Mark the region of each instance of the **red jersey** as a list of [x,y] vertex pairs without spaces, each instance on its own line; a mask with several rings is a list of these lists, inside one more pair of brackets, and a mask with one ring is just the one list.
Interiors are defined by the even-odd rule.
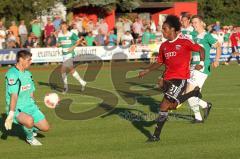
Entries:
[[197,52],[199,52],[201,47],[197,44],[196,44],[185,36],[181,34],[179,34],[175,40],[171,41],[167,41],[163,43],[160,47],[158,57],[158,63],[162,63],[166,65],[165,66],[164,80],[177,79],[189,79],[190,77],[190,69],[191,53],[192,51]]
[[232,33],[230,37],[231,42],[232,46],[233,47],[238,46],[238,41],[237,37],[238,39],[238,34],[236,33]]

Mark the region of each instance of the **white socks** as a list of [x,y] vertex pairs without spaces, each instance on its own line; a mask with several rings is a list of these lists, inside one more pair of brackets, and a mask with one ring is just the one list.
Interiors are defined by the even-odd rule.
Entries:
[[200,98],[198,102],[199,106],[201,106],[203,109],[207,107],[207,102],[206,102],[201,99]]
[[86,84],[86,83],[80,76],[76,70],[73,74],[72,74],[75,79],[79,81],[82,86],[85,86]]
[[200,112],[199,107],[198,105],[194,105],[196,106],[191,106],[192,111],[194,112],[195,118],[195,119],[200,120],[202,121],[202,117]]

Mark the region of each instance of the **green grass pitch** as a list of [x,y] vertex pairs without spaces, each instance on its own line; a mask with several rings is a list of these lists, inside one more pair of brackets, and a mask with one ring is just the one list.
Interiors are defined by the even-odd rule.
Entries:
[[[213,103],[213,108],[208,119],[202,124],[192,125],[190,121],[191,112],[186,104],[171,113],[169,120],[164,127],[160,142],[156,143],[146,143],[147,135],[154,131],[154,124],[152,121],[156,115],[159,104],[163,95],[152,90],[146,91],[154,86],[159,71],[155,71],[150,77],[154,78],[139,79],[135,79],[129,82],[122,80],[121,73],[127,70],[126,79],[137,76],[137,70],[131,69],[140,66],[140,62],[136,62],[136,67],[133,67],[134,62],[118,63],[111,72],[112,64],[106,62],[100,70],[95,79],[91,77],[91,72],[96,73],[93,66],[90,70],[90,75],[83,78],[90,78],[85,92],[90,92],[91,96],[84,93],[70,93],[66,95],[57,92],[61,99],[71,99],[73,100],[70,110],[75,113],[81,113],[99,107],[104,100],[98,97],[100,94],[106,101],[111,103],[114,98],[101,92],[107,92],[114,96],[116,106],[114,110],[97,117],[86,120],[67,120],[60,117],[55,112],[55,111],[44,106],[43,100],[45,93],[54,92],[48,85],[48,80],[51,73],[56,66],[32,66],[31,70],[35,81],[36,87],[35,97],[38,105],[45,115],[51,126],[50,132],[42,133],[38,139],[44,144],[40,147],[32,147],[25,142],[21,133],[17,126],[7,136],[4,132],[2,117],[1,120],[0,159],[5,159],[105,159],[178,159],[235,159],[240,158],[240,75],[240,66],[234,64],[227,66],[222,65],[218,68],[213,70],[212,74],[207,80],[202,91],[204,99]],[[4,76],[7,66],[0,68],[0,112],[5,113],[5,91]],[[86,63],[77,67],[78,72],[83,76],[86,72]],[[70,76],[67,81],[72,84],[74,89],[78,90],[77,82]],[[141,93],[132,93],[128,88]],[[119,76],[114,79],[110,76]],[[146,92],[153,92],[148,95]],[[144,95],[141,91],[145,91]]]

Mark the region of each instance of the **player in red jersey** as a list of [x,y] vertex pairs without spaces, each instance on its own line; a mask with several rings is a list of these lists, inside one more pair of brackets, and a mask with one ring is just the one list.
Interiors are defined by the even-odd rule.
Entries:
[[[167,120],[168,114],[168,110],[175,109],[177,105],[182,103],[189,98],[193,96],[199,97],[201,95],[197,86],[193,91],[186,94],[182,94],[185,92],[186,88],[187,81],[190,77],[190,68],[191,52],[193,51],[200,52],[200,57],[201,61],[204,61],[204,57],[205,53],[203,48],[197,44],[193,43],[190,39],[181,34],[180,30],[181,28],[181,24],[178,17],[173,15],[169,15],[164,22],[162,28],[163,36],[168,40],[160,46],[158,58],[158,62],[151,65],[147,68],[140,72],[139,73],[139,77],[141,78],[151,71],[158,68],[164,64],[165,65],[164,82],[163,87],[165,88],[164,93],[164,97],[160,105],[160,109],[159,116],[156,120],[157,124],[153,135],[149,139],[148,141],[160,141],[160,135],[162,128],[164,124]],[[201,65],[196,65],[195,69],[199,70],[204,67]]]
[[237,31],[237,27],[234,27],[233,33],[230,35],[230,39],[232,47],[232,53],[230,57],[228,57],[227,62],[226,60],[225,65],[229,65],[229,63],[233,57],[237,57],[236,58],[239,66],[240,64],[239,54],[240,55],[238,48],[238,41],[240,41],[240,32]]

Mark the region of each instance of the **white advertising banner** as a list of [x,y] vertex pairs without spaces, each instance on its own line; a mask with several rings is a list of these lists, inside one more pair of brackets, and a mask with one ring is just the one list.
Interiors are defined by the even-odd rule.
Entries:
[[[154,49],[149,46],[141,46],[133,45],[129,47],[117,46],[103,46],[83,47],[79,47],[75,48],[75,56],[74,60],[77,61],[85,61],[102,60],[123,59],[139,59],[150,58],[153,51],[153,50]],[[61,62],[63,58],[62,55],[62,49],[60,48],[33,48],[32,47],[31,52],[33,54],[32,58],[32,62],[34,63],[55,62]]]

